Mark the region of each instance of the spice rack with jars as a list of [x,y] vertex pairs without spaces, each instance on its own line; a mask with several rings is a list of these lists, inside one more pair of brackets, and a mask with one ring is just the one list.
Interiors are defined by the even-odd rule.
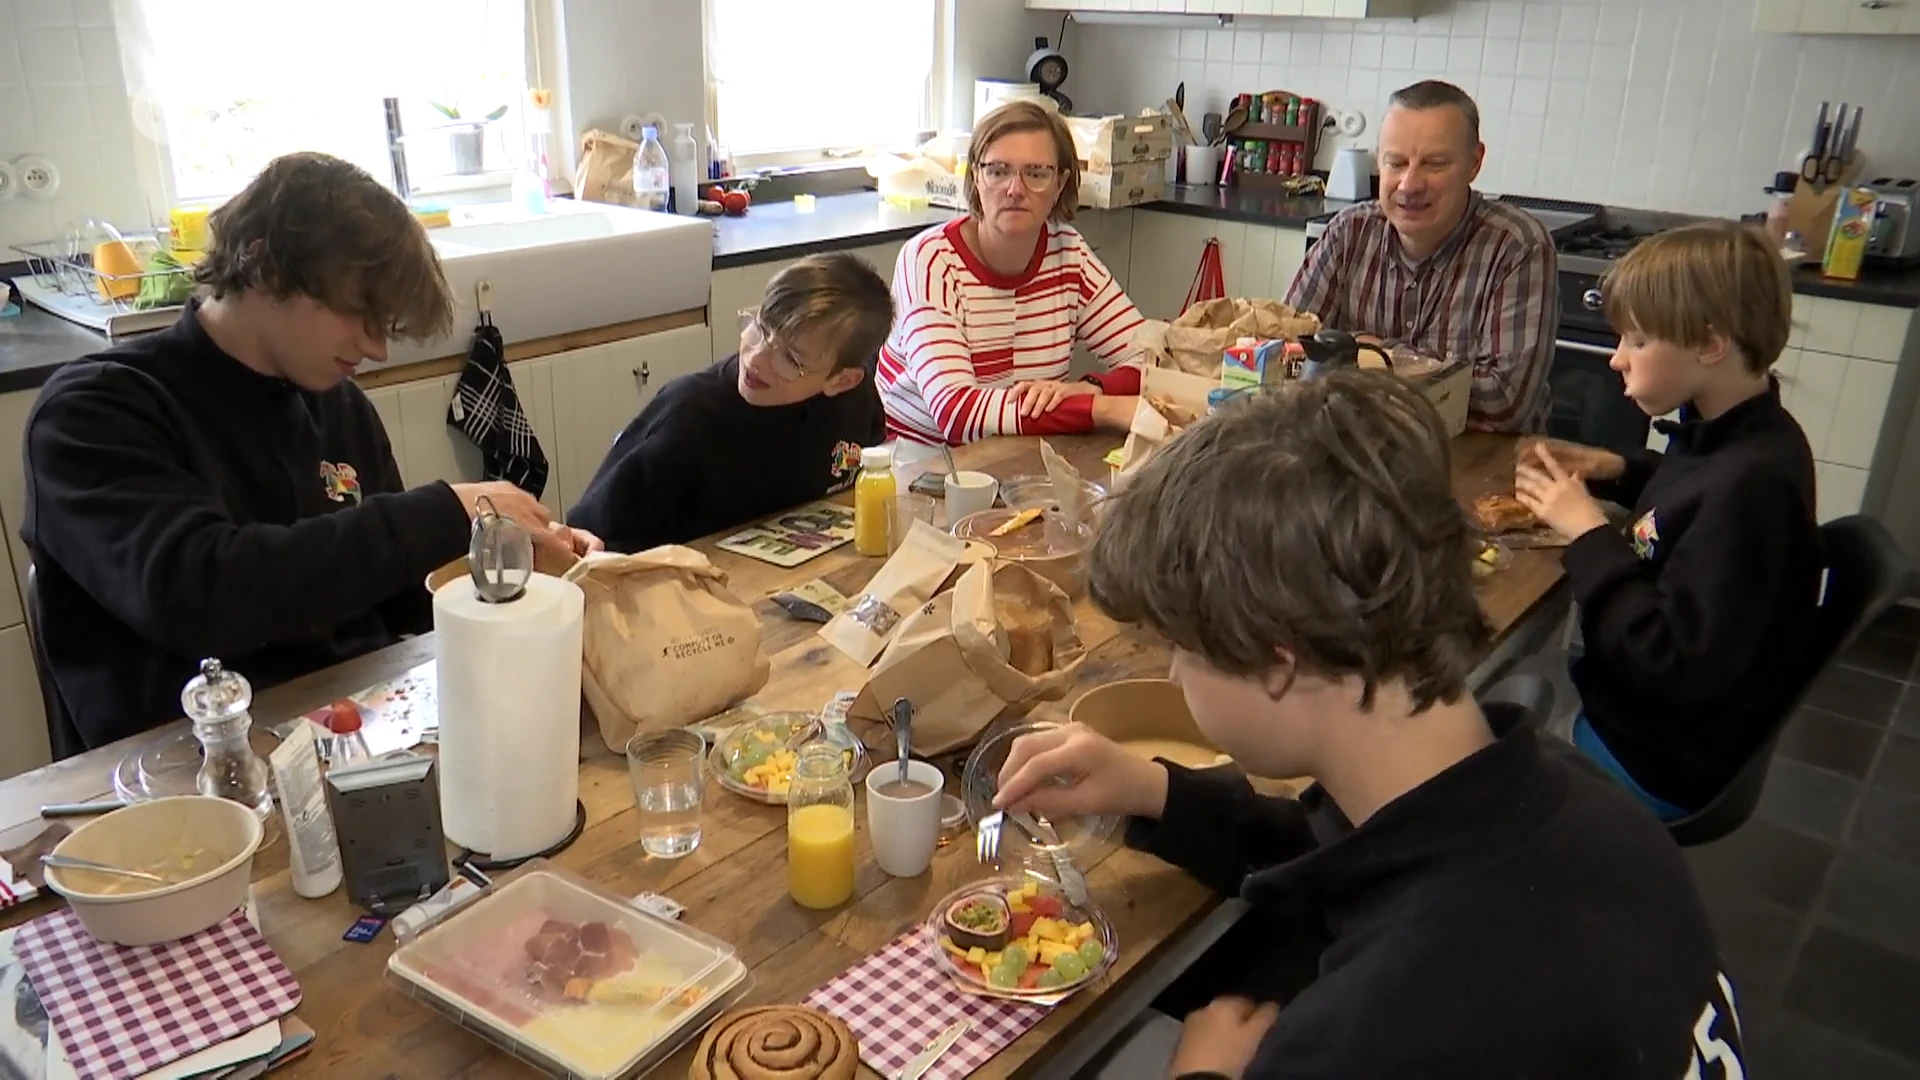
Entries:
[[1240,186],[1283,189],[1292,178],[1311,174],[1317,153],[1322,113],[1320,102],[1282,91],[1271,91],[1260,94],[1243,94],[1234,99],[1233,108],[1246,107],[1249,121],[1230,136],[1227,143],[1234,153],[1233,177]]

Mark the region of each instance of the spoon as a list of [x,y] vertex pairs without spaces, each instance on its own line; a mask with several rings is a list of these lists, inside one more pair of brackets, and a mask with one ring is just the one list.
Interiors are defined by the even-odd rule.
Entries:
[[941,449],[945,459],[947,467],[947,476],[952,477],[958,473],[958,468],[950,448],[943,443]]
[[90,871],[137,879],[161,885],[172,884],[168,879],[149,872],[131,869],[66,855],[47,854],[40,857],[43,865],[53,868]]
[[914,707],[908,699],[902,697],[896,699],[892,707],[893,721],[895,731],[898,769],[898,782],[904,786],[909,782],[910,738]]

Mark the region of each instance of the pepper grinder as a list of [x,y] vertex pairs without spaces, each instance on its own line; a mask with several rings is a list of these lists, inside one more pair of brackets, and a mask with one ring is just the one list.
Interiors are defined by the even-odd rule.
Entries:
[[268,786],[269,768],[250,743],[252,721],[249,711],[252,693],[248,679],[224,669],[220,660],[208,657],[200,662],[200,674],[186,685],[181,695],[182,706],[193,725],[193,734],[203,747],[203,760],[195,782],[200,794],[227,799],[249,807],[264,824],[272,814],[273,802]]

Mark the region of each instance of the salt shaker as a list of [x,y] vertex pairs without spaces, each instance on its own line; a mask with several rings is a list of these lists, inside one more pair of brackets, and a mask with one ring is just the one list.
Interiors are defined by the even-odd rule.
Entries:
[[267,763],[255,752],[250,742],[252,689],[246,678],[226,670],[218,659],[208,658],[200,662],[200,674],[188,683],[181,694],[182,705],[193,726],[193,735],[202,744],[203,760],[195,782],[200,794],[227,799],[249,807],[264,824],[273,810]]

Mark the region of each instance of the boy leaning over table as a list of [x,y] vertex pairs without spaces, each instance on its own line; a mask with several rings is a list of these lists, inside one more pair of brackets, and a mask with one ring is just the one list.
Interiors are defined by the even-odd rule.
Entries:
[[[1082,726],[1028,736],[1015,743],[1000,777],[1000,803],[1050,815],[1129,814],[1128,841],[1251,903],[1250,925],[1274,939],[1299,921],[1324,929],[1326,945],[1302,986],[1280,988],[1252,949],[1235,953],[1237,982],[1266,1000],[1224,996],[1187,1016],[1167,1075],[1189,1078],[1520,1078],[1673,1080],[1740,1076],[1740,1025],[1707,919],[1678,850],[1634,800],[1567,747],[1540,736],[1515,706],[1477,705],[1465,683],[1491,636],[1471,582],[1468,527],[1451,491],[1448,441],[1438,416],[1420,394],[1386,373],[1347,371],[1230,405],[1186,431],[1111,500],[1088,556],[1092,599],[1114,619],[1150,626],[1175,646],[1170,673],[1207,738],[1257,775],[1317,777],[1298,802],[1257,795],[1240,772],[1144,760]],[[1122,1047],[1111,1067],[1132,1073],[1145,1056]]]
[[[1677,228],[1644,241],[1614,266],[1601,285],[1605,313],[1622,338],[1610,365],[1625,376],[1626,394],[1651,416],[1679,410],[1665,454],[1647,451],[1630,456],[1561,442],[1524,447],[1516,473],[1516,495],[1535,515],[1570,540],[1563,562],[1580,614],[1584,651],[1570,670],[1583,707],[1572,728],[1576,745],[1665,821],[1705,807],[1759,749],[1808,675],[1803,662],[1824,563],[1815,512],[1814,464],[1807,438],[1785,407],[1770,371],[1788,341],[1792,296],[1788,269],[1762,231],[1724,222]],[[1632,507],[1627,532],[1610,527],[1594,496]]]
[[757,308],[743,312],[739,354],[667,384],[624,430],[569,516],[571,524],[600,535],[612,551],[633,552],[668,543],[682,543],[754,521],[850,487],[857,477],[861,449],[885,441],[885,414],[869,371],[892,326],[894,307],[888,284],[867,263],[849,253],[808,256],[774,276]]

